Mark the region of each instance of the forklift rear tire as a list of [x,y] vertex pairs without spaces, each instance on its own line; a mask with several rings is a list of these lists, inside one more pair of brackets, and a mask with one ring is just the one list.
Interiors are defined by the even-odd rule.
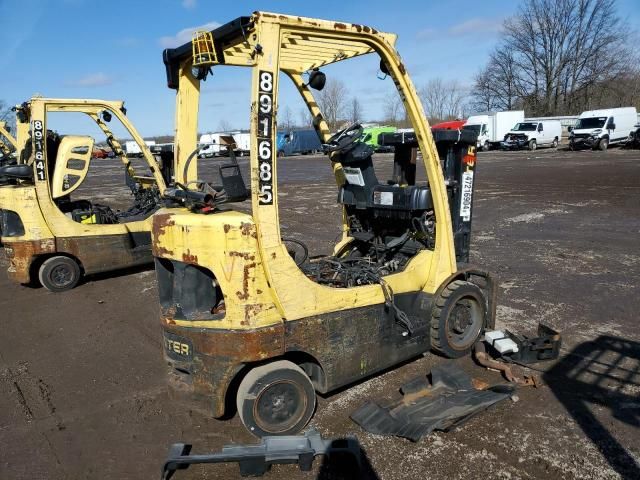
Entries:
[[469,354],[482,333],[486,311],[485,297],[482,290],[476,285],[467,281],[456,280],[445,287],[436,299],[431,318],[431,348],[449,358],[458,358]]
[[241,382],[237,394],[237,408],[241,421],[252,434],[258,437],[273,435],[293,435],[301,431],[313,415],[316,403],[316,394],[312,383],[308,376],[300,367],[289,361],[281,360],[257,367],[250,371]]
[[39,269],[38,278],[43,287],[52,292],[60,292],[72,289],[77,285],[81,277],[81,271],[77,262],[71,258],[64,256],[54,256],[44,261]]

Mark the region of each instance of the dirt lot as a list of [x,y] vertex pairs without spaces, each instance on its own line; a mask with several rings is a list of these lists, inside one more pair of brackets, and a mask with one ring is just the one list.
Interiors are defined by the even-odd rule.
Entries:
[[[518,403],[506,402],[478,416],[453,433],[437,433],[417,443],[365,433],[347,417],[366,399],[391,397],[404,382],[446,360],[430,355],[320,400],[312,425],[329,437],[356,434],[369,461],[364,477],[386,479],[415,478],[538,478],[593,479],[640,478],[640,280],[640,152],[614,149],[607,152],[489,152],[480,154],[475,198],[472,261],[496,273],[501,282],[498,312],[498,325],[531,334],[540,320],[561,329],[565,337],[562,358],[554,365],[543,365],[545,386],[520,390]],[[71,292],[57,295],[12,284],[0,273],[1,342],[0,349],[0,479],[157,478],[169,444],[179,441],[193,443],[195,452],[219,449],[225,443],[254,441],[236,418],[223,423],[169,402],[165,393],[154,271],[144,269],[92,279]],[[281,160],[283,234],[307,240],[313,253],[325,253],[337,232],[336,194],[325,159],[305,157]],[[239,478],[236,464],[180,471],[174,478]],[[313,472],[301,474],[294,465],[277,467],[264,478],[328,478],[318,459]],[[457,363],[476,377],[498,383],[499,375],[477,368],[470,359],[461,359]],[[121,176],[104,178],[98,184],[120,183]],[[391,165],[389,155],[379,157],[380,164]]]

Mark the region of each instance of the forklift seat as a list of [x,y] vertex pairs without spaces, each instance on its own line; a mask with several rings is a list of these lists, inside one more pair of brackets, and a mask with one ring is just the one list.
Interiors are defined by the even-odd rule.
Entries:
[[13,164],[0,167],[0,177],[5,177],[9,178],[25,180],[29,180],[33,179],[33,166],[26,164]]
[[424,211],[432,208],[431,192],[428,186],[388,184],[381,184],[376,177],[371,156],[359,161],[348,161],[343,163],[343,170],[346,182],[340,187],[338,202],[344,205],[352,206],[359,210],[372,210],[377,214],[384,214],[384,210],[407,211]]

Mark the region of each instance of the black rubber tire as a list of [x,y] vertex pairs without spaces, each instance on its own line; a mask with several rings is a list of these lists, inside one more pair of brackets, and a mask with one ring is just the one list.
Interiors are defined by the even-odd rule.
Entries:
[[[253,369],[244,377],[238,389],[236,400],[237,410],[242,422],[249,432],[258,437],[273,435],[293,435],[299,433],[311,419],[315,411],[316,395],[312,382],[302,369],[290,361],[280,360]],[[270,422],[274,416],[284,417],[281,422]],[[293,412],[281,410],[283,406],[293,408]]]
[[557,148],[558,146],[558,140],[559,139],[555,138],[554,139],[551,146],[553,147],[551,148]]
[[[485,325],[486,309],[486,303],[483,291],[476,285],[467,281],[455,280],[445,287],[435,301],[431,317],[431,349],[449,358],[458,358],[469,354],[482,333]],[[453,310],[466,307],[473,322],[466,325],[469,331],[465,330],[463,340],[458,342],[450,334],[455,320],[452,316]]]
[[487,141],[485,141],[482,147],[482,150],[485,151],[485,152],[490,150],[490,143]]
[[40,267],[38,273],[38,278],[41,285],[51,292],[61,292],[73,289],[78,283],[82,276],[80,267],[76,261],[71,258],[64,256],[55,256],[45,260]]
[[605,151],[608,149],[609,141],[607,138],[603,138],[598,142],[598,146],[597,148],[601,151]]
[[531,139],[533,140],[530,140],[528,147],[530,151],[535,151],[537,148],[537,143],[535,139]]

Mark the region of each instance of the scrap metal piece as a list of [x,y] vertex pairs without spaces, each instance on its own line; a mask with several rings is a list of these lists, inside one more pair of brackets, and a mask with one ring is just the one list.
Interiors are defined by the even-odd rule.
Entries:
[[509,355],[509,359],[514,362],[527,364],[556,359],[558,358],[562,342],[560,333],[546,324],[539,323],[537,331],[538,337],[529,337],[511,332],[506,329],[506,333],[518,346],[518,352]]
[[187,469],[190,465],[232,462],[238,462],[241,476],[263,476],[273,464],[288,464],[297,463],[302,471],[310,471],[315,456],[324,455],[330,458],[333,455],[352,455],[358,468],[360,464],[360,449],[356,438],[348,438],[337,440],[324,440],[316,429],[312,428],[302,435],[296,436],[271,436],[263,437],[260,444],[250,445],[225,445],[219,453],[194,455],[190,453],[192,446],[188,444],[178,443],[172,445],[162,471],[162,480],[169,480],[177,470]]
[[512,364],[508,364],[492,358],[486,351],[484,342],[480,341],[474,347],[474,357],[479,364],[487,368],[502,372],[507,381],[523,386],[532,386],[537,387],[539,382],[534,376],[518,375],[512,370]]
[[432,368],[430,386],[426,377],[419,377],[402,386],[401,391],[403,398],[383,407],[374,402],[368,401],[351,415],[351,419],[367,431],[374,434],[401,436],[415,442],[435,430],[447,431],[459,426],[476,414],[511,396],[515,390],[515,385],[496,385],[483,390],[474,389],[472,377],[452,363]]

